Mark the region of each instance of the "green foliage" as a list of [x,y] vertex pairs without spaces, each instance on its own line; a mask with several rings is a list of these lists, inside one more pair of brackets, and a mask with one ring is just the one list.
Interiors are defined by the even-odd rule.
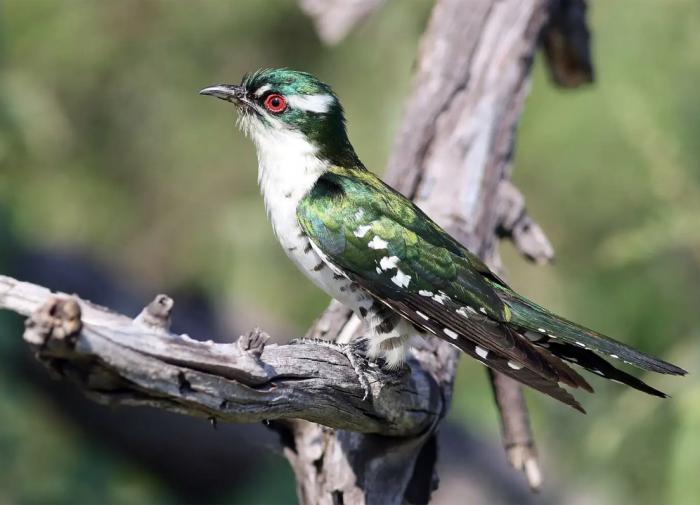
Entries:
[[[326,303],[326,298],[298,274],[275,242],[256,189],[254,148],[235,130],[233,112],[196,92],[214,82],[237,82],[244,73],[261,67],[284,66],[312,72],[333,86],[346,109],[349,135],[363,162],[374,171],[384,166],[407,90],[418,42],[431,1],[393,1],[335,49],[321,47],[310,24],[292,1],[178,2],[162,0],[125,0],[117,2],[59,2],[52,0],[4,0],[0,6],[0,128],[0,262],[10,236],[26,245],[81,249],[126,273],[131,283],[154,292],[195,285],[224,300],[244,299],[290,321],[301,331]],[[507,249],[508,278],[513,286],[549,309],[691,370],[688,379],[645,378],[675,398],[662,401],[596,381],[597,395],[581,398],[590,415],[578,416],[540,395],[529,395],[540,450],[550,463],[547,476],[608,503],[693,503],[700,490],[695,471],[699,466],[700,386],[697,380],[700,284],[700,101],[696,90],[700,77],[700,4],[691,0],[593,0],[591,12],[597,82],[587,90],[563,91],[552,88],[539,61],[520,131],[514,177],[526,196],[531,213],[547,232],[559,255],[556,267],[546,269],[529,266]],[[0,503],[165,503],[175,499],[158,482],[81,437],[27,384],[18,384],[3,365],[0,369]],[[466,361],[461,368],[451,419],[479,427],[497,437],[490,392],[481,366]],[[271,471],[283,484],[245,492],[247,501],[286,501],[278,493],[290,490],[288,470]],[[16,321],[0,321],[0,359],[7,360],[24,349],[7,341],[18,336]],[[232,501],[244,499],[233,490]]]

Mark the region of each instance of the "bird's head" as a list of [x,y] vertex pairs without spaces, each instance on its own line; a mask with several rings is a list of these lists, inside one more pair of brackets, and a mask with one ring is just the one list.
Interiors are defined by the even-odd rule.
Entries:
[[311,74],[287,69],[264,69],[245,75],[240,85],[220,84],[201,89],[200,94],[213,96],[235,104],[239,113],[239,127],[252,138],[259,150],[270,149],[293,140],[307,141],[316,151],[318,156],[336,164],[359,163],[347,138],[343,109],[331,88]]

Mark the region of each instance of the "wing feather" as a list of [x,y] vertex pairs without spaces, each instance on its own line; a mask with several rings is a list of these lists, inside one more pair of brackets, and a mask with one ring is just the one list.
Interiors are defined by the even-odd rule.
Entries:
[[[373,296],[401,314],[415,325],[451,343],[490,367],[581,410],[571,395],[560,387],[560,383],[592,391],[590,385],[565,362],[574,363],[602,376],[658,396],[663,394],[613,366],[592,351],[603,353],[649,370],[673,374],[685,374],[684,370],[556,316],[514,292],[479,259],[443,230],[410,201],[386,185],[374,175],[361,168],[345,169],[337,166],[322,176],[297,208],[297,217],[302,228],[327,261]],[[558,339],[552,346],[523,336],[534,333]]]
[[[545,350],[539,348],[503,323],[509,318],[508,309],[484,275],[485,266],[475,257],[468,254],[414,206],[388,190],[378,195],[363,188],[364,182],[332,174],[322,177],[309,195],[300,203],[297,214],[303,229],[329,262],[368,292],[419,327],[455,345],[492,368],[579,409],[580,407],[558,382],[591,391],[587,382],[566,364]],[[477,350],[489,357],[480,359]]]
[[496,286],[500,297],[508,306],[512,315],[510,323],[525,330],[546,335],[551,339],[557,339],[569,344],[600,353],[622,361],[633,366],[658,373],[676,375],[686,375],[686,371],[672,364],[635,349],[623,343],[567,320],[548,311],[505,287]]

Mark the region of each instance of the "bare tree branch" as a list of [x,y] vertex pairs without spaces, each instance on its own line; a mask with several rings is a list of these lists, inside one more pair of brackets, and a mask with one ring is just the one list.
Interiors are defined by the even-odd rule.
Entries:
[[385,0],[299,0],[299,4],[302,9],[313,21],[317,32],[322,41],[328,45],[334,45],[338,43],[358,24],[368,17],[383,4]]
[[538,264],[548,264],[554,260],[554,251],[552,246],[540,226],[531,219],[525,207],[525,200],[521,192],[508,180],[503,180],[498,189],[498,201],[499,219],[497,223],[497,232],[500,237],[510,239],[520,254],[526,258]]
[[185,414],[229,422],[244,423],[290,418],[306,419],[334,428],[392,436],[415,436],[425,431],[441,413],[441,399],[431,378],[411,363],[411,373],[387,375],[374,365],[365,370],[370,386],[370,397],[366,400],[355,369],[343,349],[332,345],[305,340],[290,345],[265,345],[267,336],[258,330],[231,344],[196,341],[185,335],[174,335],[166,329],[173,301],[161,294],[134,320],[73,296],[57,295],[42,287],[0,276],[0,307],[29,317],[24,338],[36,351],[38,358],[54,372],[75,382],[94,399],[109,405],[146,405]]
[[542,474],[538,460],[535,444],[529,421],[529,417],[521,386],[510,378],[499,373],[489,370],[495,400],[499,410],[503,443],[509,463],[515,468],[523,471],[531,489],[539,490],[542,483]]

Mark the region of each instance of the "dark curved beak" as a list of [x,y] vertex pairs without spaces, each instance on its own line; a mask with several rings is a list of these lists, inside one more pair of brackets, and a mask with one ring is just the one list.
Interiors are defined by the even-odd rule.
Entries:
[[239,104],[244,100],[246,93],[245,87],[238,85],[220,84],[204,88],[198,92],[202,95],[209,95],[235,104]]

